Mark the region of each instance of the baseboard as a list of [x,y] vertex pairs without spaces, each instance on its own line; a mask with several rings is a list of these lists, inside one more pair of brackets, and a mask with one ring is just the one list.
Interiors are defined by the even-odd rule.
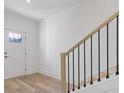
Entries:
[[54,75],[50,73],[42,71],[38,71],[38,73],[51,77],[52,77],[58,80],[61,80],[60,76]]

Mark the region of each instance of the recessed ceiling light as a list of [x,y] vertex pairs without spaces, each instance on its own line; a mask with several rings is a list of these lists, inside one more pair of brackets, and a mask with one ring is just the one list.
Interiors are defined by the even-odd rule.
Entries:
[[31,0],[27,0],[27,3],[31,3]]

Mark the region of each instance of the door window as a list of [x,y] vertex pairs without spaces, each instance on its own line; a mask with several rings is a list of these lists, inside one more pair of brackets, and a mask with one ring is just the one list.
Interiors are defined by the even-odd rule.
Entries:
[[22,35],[18,33],[15,33],[9,32],[8,37],[9,35],[9,42],[14,43],[21,43],[22,41]]

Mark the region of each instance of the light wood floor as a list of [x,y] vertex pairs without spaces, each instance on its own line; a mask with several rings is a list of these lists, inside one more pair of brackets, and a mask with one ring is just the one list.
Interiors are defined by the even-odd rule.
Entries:
[[[61,85],[60,80],[58,80],[54,78],[50,77],[37,73],[34,74],[25,76],[23,76],[17,77],[5,80],[5,93],[61,93]],[[110,75],[115,74],[116,70],[116,66],[112,66],[114,67],[109,68],[109,75],[112,76]],[[101,71],[101,79],[106,78],[106,69],[105,71]],[[98,78],[98,74],[94,74],[96,75],[93,75],[93,81],[95,82]],[[88,77],[86,83],[87,84],[89,84],[91,80],[91,77]],[[82,87],[84,83],[82,79],[81,81],[81,85]],[[75,82],[75,88],[77,88],[77,82]],[[72,85],[70,82],[70,88],[72,91]],[[68,83],[67,86],[68,88]]]
[[35,73],[35,74],[24,76],[13,78],[5,80],[5,84],[4,87],[5,93],[61,93],[61,85],[60,81],[55,79],[51,77],[46,76],[38,73]]

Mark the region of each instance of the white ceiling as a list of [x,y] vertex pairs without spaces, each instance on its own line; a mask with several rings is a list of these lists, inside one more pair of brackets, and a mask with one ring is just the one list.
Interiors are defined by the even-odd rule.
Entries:
[[83,0],[31,0],[32,2],[28,4],[26,1],[27,0],[4,0],[5,2],[5,8],[6,8],[13,11],[23,15],[29,17],[33,19],[37,19],[36,20],[42,19],[46,17],[51,14],[53,14],[62,10],[73,6],[81,2]]

